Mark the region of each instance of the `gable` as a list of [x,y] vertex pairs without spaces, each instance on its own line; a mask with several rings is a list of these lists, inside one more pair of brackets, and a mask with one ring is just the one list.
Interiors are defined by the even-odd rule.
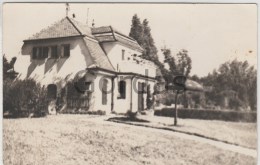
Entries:
[[61,20],[55,23],[49,27],[46,28],[41,30],[40,32],[33,35],[33,36],[26,40],[25,41],[33,40],[46,39],[57,38],[66,37],[77,36],[82,35],[79,30],[76,29],[70,21],[68,17],[66,17]]

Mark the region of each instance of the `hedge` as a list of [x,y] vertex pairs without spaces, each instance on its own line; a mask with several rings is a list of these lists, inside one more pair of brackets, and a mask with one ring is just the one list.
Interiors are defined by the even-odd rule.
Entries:
[[[178,117],[181,118],[201,119],[210,120],[221,120],[225,121],[244,122],[256,122],[257,120],[257,113],[255,112],[243,112],[239,111],[223,110],[217,110],[199,109],[178,109]],[[164,108],[160,110],[156,110],[154,114],[158,116],[161,116],[174,117],[174,108]]]

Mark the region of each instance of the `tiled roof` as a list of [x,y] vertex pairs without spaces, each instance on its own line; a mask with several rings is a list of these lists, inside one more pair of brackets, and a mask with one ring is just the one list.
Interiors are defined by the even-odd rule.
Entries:
[[67,17],[66,17],[61,20],[46,28],[41,30],[40,32],[35,34],[26,41],[31,40],[48,39],[64,37],[69,37],[82,35],[86,35],[89,37],[94,38],[94,36],[93,36],[90,28],[85,24],[79,22],[71,18]]
[[97,65],[99,67],[104,69],[111,70],[113,71],[114,69],[107,56],[102,49],[98,42],[93,40],[86,37],[84,37],[85,44],[87,45],[89,52],[94,61]]
[[40,32],[35,34],[27,40],[49,39],[52,38],[66,37],[75,36],[81,35],[81,34],[70,21],[68,17],[66,17],[61,20],[46,28],[41,30]]
[[111,32],[114,30],[110,27],[112,26],[100,26],[102,27],[92,28],[91,27],[92,33],[92,34],[96,34],[107,33]]
[[137,42],[132,38],[120,32],[114,28],[110,26],[101,26],[103,27],[91,28],[92,33],[96,38],[99,42],[116,41],[120,42],[131,48],[136,49],[140,51],[142,51],[143,50]]

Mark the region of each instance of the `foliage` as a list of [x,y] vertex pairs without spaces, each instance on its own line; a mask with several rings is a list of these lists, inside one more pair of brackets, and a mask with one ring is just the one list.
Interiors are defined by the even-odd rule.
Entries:
[[142,23],[141,22],[140,18],[135,14],[132,19],[132,23],[130,31],[129,36],[136,40],[138,43],[144,50],[143,55],[142,53],[141,58],[154,62],[160,69],[163,67],[163,64],[159,61],[157,53],[158,52],[156,47],[151,33],[151,29],[149,25],[149,23],[147,19],[144,19]]
[[148,85],[147,88],[147,97],[146,101],[147,109],[151,109],[153,105],[154,101],[154,100],[153,96],[151,92],[150,85]]
[[42,111],[46,109],[47,102],[46,97],[46,90],[33,80],[31,79],[21,80],[17,80],[13,81],[9,79],[5,79],[7,80],[4,80],[3,89],[3,111],[13,115],[13,117],[19,117],[25,115],[30,115],[31,113],[35,115],[41,115]]
[[204,77],[200,79],[200,82],[204,84],[204,86],[213,88],[205,93],[207,99],[206,102],[212,101],[215,105],[219,105],[223,106],[223,100],[224,98],[228,99],[228,107],[233,109],[237,109],[241,108],[246,109],[249,105],[252,110],[256,110],[256,105],[257,101],[256,100],[257,92],[256,88],[257,78],[257,72],[254,67],[249,65],[247,61],[242,62],[235,59],[230,62],[226,62],[220,66],[218,70],[215,70],[211,73]]
[[16,57],[12,58],[13,59],[9,62],[3,55],[3,109],[4,115],[7,114],[11,115],[14,117],[27,116],[31,114],[34,114],[34,116],[41,116],[43,112],[42,112],[46,107],[47,104],[46,99],[46,90],[33,80],[32,79],[20,80],[15,79],[18,73],[14,71],[14,66],[16,59]]
[[178,59],[177,57],[178,60],[177,67],[178,72],[187,77],[188,77],[192,67],[192,61],[190,57],[188,55],[188,51],[184,49],[182,49],[177,55]]
[[126,117],[130,119],[131,120],[133,120],[137,118],[137,112],[133,112],[130,110],[129,109],[126,113]]
[[5,54],[3,57],[3,77],[4,81],[6,79],[10,79],[12,80],[16,78],[18,73],[14,71],[14,65],[16,61],[16,57],[13,57],[10,62],[6,59]]
[[138,44],[142,45],[143,41],[143,27],[141,23],[140,18],[138,18],[137,14],[135,14],[132,19],[132,23],[131,28],[129,35],[131,37],[135,39],[138,43]]
[[[210,120],[219,120],[230,121],[251,122],[257,122],[257,113],[255,112],[241,112],[229,110],[222,110],[202,109],[193,109],[185,108],[182,108],[178,109],[178,116],[181,118],[197,119]],[[163,109],[155,111],[155,115],[158,116],[162,116],[173,117],[174,115],[173,110],[174,112],[174,108],[163,108]]]

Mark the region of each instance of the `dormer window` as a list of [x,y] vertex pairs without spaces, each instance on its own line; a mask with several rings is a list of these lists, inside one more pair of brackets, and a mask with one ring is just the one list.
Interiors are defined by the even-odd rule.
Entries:
[[33,49],[32,59],[37,59],[37,48],[35,46]]
[[51,46],[51,58],[58,58],[58,52],[57,45],[55,46]]
[[47,47],[43,47],[43,51],[42,49],[43,53],[43,58],[48,58],[49,48]]
[[33,51],[32,56],[32,58],[35,59],[43,59],[48,57],[48,47],[34,47],[32,53]]
[[70,55],[70,45],[68,44],[64,45],[62,45],[61,48],[61,57],[69,57]]
[[122,49],[122,61],[125,60],[125,51],[126,50]]
[[[32,51],[32,59],[40,59],[51,58],[68,57],[70,56],[70,45],[68,44],[64,44],[66,45],[62,45],[59,47],[56,45],[51,46],[47,47],[49,46],[34,47]],[[60,49],[58,52],[58,48]]]

